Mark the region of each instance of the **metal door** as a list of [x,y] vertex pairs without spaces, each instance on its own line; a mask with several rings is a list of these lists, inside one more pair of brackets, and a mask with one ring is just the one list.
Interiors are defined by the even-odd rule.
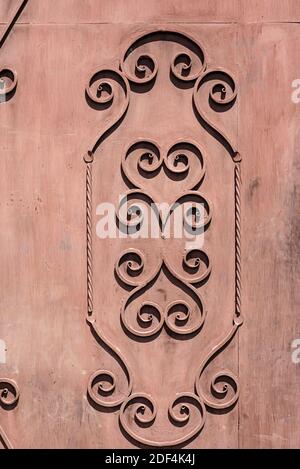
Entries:
[[100,448],[185,447],[189,448],[290,447],[299,445],[299,432],[295,431],[297,368],[291,357],[291,345],[297,337],[296,286],[298,267],[296,230],[297,162],[296,151],[297,108],[291,97],[291,84],[298,74],[293,60],[300,38],[296,25],[289,24],[297,13],[296,2],[289,2],[290,11],[277,4],[275,12],[269,8],[272,1],[260,2],[254,14],[248,2],[189,2],[76,1],[3,1],[0,5],[2,23],[0,108],[2,196],[1,265],[1,438],[3,447],[48,448]]

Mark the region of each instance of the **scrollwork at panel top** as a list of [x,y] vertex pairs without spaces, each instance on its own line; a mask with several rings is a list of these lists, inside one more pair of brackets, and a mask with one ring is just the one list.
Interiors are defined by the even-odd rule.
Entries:
[[[218,67],[207,68],[206,54],[202,45],[190,36],[175,30],[163,30],[159,29],[140,36],[127,44],[120,58],[119,70],[115,68],[104,68],[94,73],[88,83],[86,89],[86,93],[89,104],[96,109],[103,110],[113,106],[114,114],[110,116],[110,122],[106,121],[104,128],[90,152],[93,155],[99,146],[121,121],[125,115],[129,104],[131,91],[139,93],[150,91],[159,75],[161,78],[165,73],[174,85],[182,90],[191,89],[192,93],[191,111],[202,127],[223,145],[235,163],[240,162],[241,157],[235,145],[224,131],[215,121],[212,115],[220,116],[234,106],[238,92],[237,86],[234,79],[229,72]],[[156,47],[157,43],[167,43],[173,45],[170,47],[162,47],[159,52]],[[88,163],[93,159],[90,156]]]
[[[152,43],[164,41],[175,43],[179,46],[176,52],[170,62],[170,73],[177,79],[186,82],[191,82],[196,80],[206,68],[206,62],[205,53],[202,45],[188,35],[176,31],[164,30],[158,30],[140,36],[126,47],[120,61],[120,68],[125,75],[132,83],[139,84],[144,84],[149,82],[155,78],[158,72],[159,64],[153,53],[146,51]],[[139,50],[142,46],[144,51]]]

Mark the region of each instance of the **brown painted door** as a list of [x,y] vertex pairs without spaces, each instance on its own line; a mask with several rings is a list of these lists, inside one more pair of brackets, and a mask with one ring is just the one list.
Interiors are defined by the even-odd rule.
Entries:
[[1,37],[0,123],[1,127],[1,209],[0,410],[0,438],[3,447],[46,448],[97,448],[184,447],[190,448],[297,447],[300,443],[297,427],[299,392],[298,364],[295,358],[299,328],[297,313],[299,271],[297,142],[299,113],[293,89],[297,87],[297,51],[300,46],[299,11],[297,2],[250,1],[208,2],[95,0],[50,2],[5,0],[0,3]]

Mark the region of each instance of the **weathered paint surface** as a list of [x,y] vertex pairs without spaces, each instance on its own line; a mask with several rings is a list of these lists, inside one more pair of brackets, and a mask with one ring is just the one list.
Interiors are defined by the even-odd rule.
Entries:
[[[300,10],[298,1],[149,1],[97,0],[29,1],[4,0],[0,2],[1,67],[6,85],[12,87],[7,99],[0,103],[1,240],[0,257],[1,265],[0,340],[5,342],[5,363],[0,363],[0,440],[4,447],[27,448],[129,448],[178,444],[188,448],[299,447],[299,364],[293,363],[291,343],[299,336],[299,176],[298,151],[300,106],[292,101],[292,81],[299,78]],[[162,232],[156,240],[100,239],[96,234],[98,204],[106,202],[118,203],[119,195],[130,191],[136,201],[138,190],[160,202],[172,202],[195,189],[207,201],[207,223],[202,251],[188,257],[184,240],[165,239]],[[196,378],[202,363],[224,341],[223,348],[204,370],[201,387]],[[118,66],[127,47],[149,32],[145,41]],[[95,146],[105,128],[110,128],[119,112],[123,119]],[[213,376],[222,371],[222,379],[218,378],[213,396],[209,385]],[[216,71],[201,85],[205,57],[207,70]],[[149,419],[149,425],[140,425],[131,417],[136,410],[139,418]],[[103,69],[116,70],[91,79],[95,72]],[[149,175],[149,159],[160,167]],[[227,394],[221,391],[225,373],[228,386]],[[157,75],[148,83],[147,78],[157,67]],[[182,66],[189,63],[185,54],[191,55],[191,69]],[[138,158],[142,156],[142,170],[137,170]],[[135,59],[142,55],[142,63],[135,67]],[[180,53],[180,57],[170,69],[174,57]],[[217,83],[226,84],[225,94]]]

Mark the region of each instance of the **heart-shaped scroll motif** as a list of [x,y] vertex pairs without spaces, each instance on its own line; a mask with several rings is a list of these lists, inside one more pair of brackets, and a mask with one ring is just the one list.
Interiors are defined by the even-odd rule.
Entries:
[[[171,398],[167,409],[162,410],[151,396],[145,393],[135,393],[128,397],[123,403],[120,410],[120,423],[123,429],[129,435],[135,440],[143,444],[156,447],[168,447],[178,445],[190,439],[195,435],[198,434],[204,425],[206,417],[206,409],[204,403],[195,393],[188,392],[177,393],[175,397]],[[170,432],[170,439],[163,440],[166,421],[174,426]]]
[[138,139],[129,146],[122,159],[122,170],[128,180],[135,188],[142,189],[153,196],[154,199],[167,202],[171,193],[173,200],[186,190],[191,190],[199,186],[203,179],[205,174],[205,165],[203,156],[203,152],[195,142],[184,140],[178,140],[168,148],[162,148],[154,140]]
[[122,306],[121,311],[121,320],[127,331],[136,336],[145,337],[153,336],[161,330],[164,324],[169,331],[181,335],[189,335],[200,329],[204,323],[206,312],[203,300],[197,290],[193,285],[205,280],[210,274],[209,259],[205,252],[196,249],[185,253],[183,260],[183,268],[187,266],[193,271],[190,279],[186,274],[181,274],[175,271],[167,259],[163,258],[157,267],[151,272],[145,272],[145,259],[143,254],[135,249],[130,249],[122,253],[115,267],[116,275],[127,286],[134,287]]
[[[175,216],[177,221],[176,229],[179,233],[167,234],[167,237],[182,237],[181,229],[184,224],[184,230],[194,236],[201,233],[210,222],[212,214],[211,203],[195,189],[200,185],[205,175],[205,164],[202,151],[195,142],[180,139],[168,148],[162,148],[152,140],[139,139],[129,146],[122,159],[122,170],[129,186],[134,187],[125,193],[120,202],[117,217],[119,229],[125,233],[134,233],[140,230],[143,225],[152,226],[151,237],[157,237],[168,232],[170,228],[170,221],[174,222]],[[158,228],[153,232],[153,221],[156,217]],[[178,221],[180,215],[182,223]]]
[[188,235],[194,238],[199,235],[202,235],[212,218],[212,210],[211,203],[197,191],[186,191],[171,204],[158,202],[145,191],[138,189],[134,189],[129,191],[121,198],[116,216],[118,229],[123,233],[133,235],[139,232],[142,237],[150,238],[157,238],[161,236],[165,238],[182,238]]

